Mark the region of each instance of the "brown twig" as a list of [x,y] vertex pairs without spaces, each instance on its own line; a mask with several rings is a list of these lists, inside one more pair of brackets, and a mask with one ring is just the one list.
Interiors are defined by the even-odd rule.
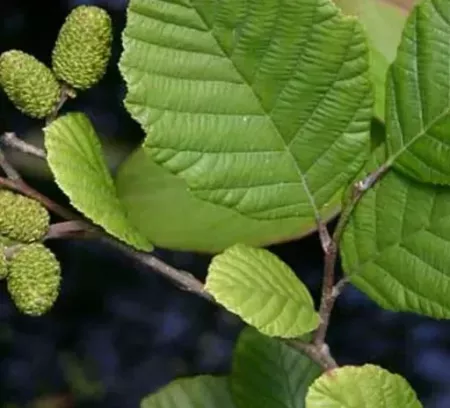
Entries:
[[328,248],[326,249],[324,259],[324,273],[319,314],[321,318],[321,322],[314,336],[314,343],[320,348],[324,343],[332,311],[336,300],[345,285],[349,280],[345,278],[334,285],[336,262],[339,248],[345,228],[356,206],[366,191],[368,191],[389,170],[391,163],[388,161],[382,165],[363,179],[355,183],[351,192],[351,196],[344,208],[342,212]]
[[323,346],[329,323],[331,313],[335,300],[333,296],[333,291],[335,267],[337,255],[337,245],[333,240],[327,249],[324,259],[324,269],[321,299],[319,313],[321,320],[320,324],[314,335],[314,343],[318,346]]
[[8,179],[18,182],[22,180],[20,175],[15,169],[9,162],[4,155],[4,154],[0,149],[0,167],[4,172]]
[[64,219],[69,220],[82,220],[82,217],[60,205],[37,191],[23,181],[21,180],[16,180],[0,177],[0,186],[5,187],[11,190],[22,194],[34,199],[38,201],[45,207],[50,211]]
[[180,270],[168,264],[151,254],[137,251],[105,233],[98,227],[94,226],[82,221],[74,220],[76,221],[68,221],[52,224],[45,238],[46,239],[58,239],[78,237],[97,238],[120,250],[120,251],[141,263],[152,268],[155,271],[169,279],[183,290],[196,294],[212,302],[215,302],[212,296],[204,290],[204,284],[187,271]]
[[332,242],[332,240],[326,224],[321,218],[317,218],[316,220],[316,224],[318,229],[319,237],[322,248],[325,253],[327,252]]
[[307,355],[310,359],[314,361],[322,367],[325,371],[333,369],[338,367],[338,365],[330,353],[329,348],[325,343],[319,347],[313,343],[305,343],[301,341],[297,340],[285,340],[287,344],[296,349],[302,352]]
[[49,231],[47,233],[44,240],[60,239],[67,238],[73,238],[90,237],[95,233],[97,229],[86,222],[78,220],[72,221],[65,221],[57,223],[50,225]]
[[112,237],[104,235],[100,238],[132,258],[138,261],[142,264],[148,266],[161,275],[169,279],[170,280],[183,290],[197,295],[211,302],[215,303],[214,299],[204,288],[204,284],[190,273],[176,268],[164,262],[150,253],[148,253],[137,251]]
[[76,96],[75,91],[66,84],[62,84],[61,89],[59,101],[51,113],[46,119],[46,125],[48,125],[57,118],[59,112],[65,103],[69,98],[73,98]]
[[14,132],[5,132],[0,138],[0,143],[6,146],[14,149],[26,154],[31,155],[37,157],[41,159],[46,159],[46,155],[45,151],[20,139]]
[[349,282],[349,281],[348,277],[344,277],[335,284],[333,288],[333,297],[336,299],[343,291],[346,286]]

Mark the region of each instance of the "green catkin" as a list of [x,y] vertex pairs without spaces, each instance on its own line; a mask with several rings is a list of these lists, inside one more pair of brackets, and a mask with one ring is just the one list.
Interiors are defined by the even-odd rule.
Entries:
[[8,97],[20,111],[33,118],[43,118],[49,115],[53,110],[59,100],[61,87],[59,83],[51,70],[33,56],[19,50],[10,50],[0,54],[0,85],[3,89]]
[[38,243],[24,245],[12,254],[8,262],[7,288],[16,307],[23,313],[32,316],[39,316],[44,314],[51,309],[59,294],[61,278],[61,270],[59,262],[51,251],[42,244]]
[[3,244],[0,243],[0,280],[5,279],[7,276],[9,271],[8,269],[6,257],[5,252],[4,252],[6,248]]
[[17,241],[9,238],[8,237],[1,234],[0,235],[0,245],[8,246],[12,246],[19,243]]
[[40,240],[48,233],[50,219],[48,211],[37,201],[19,194],[6,190],[0,190],[0,227],[1,241],[7,244],[17,241],[23,243],[29,243]]
[[58,78],[76,89],[83,90],[90,88],[102,78],[106,70],[111,53],[112,33],[112,27],[111,18],[105,10],[95,6],[78,6],[68,16],[59,33],[52,55],[52,64],[53,70]]

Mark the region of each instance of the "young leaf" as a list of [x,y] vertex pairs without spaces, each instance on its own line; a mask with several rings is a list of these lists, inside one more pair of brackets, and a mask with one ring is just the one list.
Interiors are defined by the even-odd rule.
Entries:
[[219,303],[232,312],[240,316],[244,321],[253,326],[266,335],[288,338],[297,337],[312,331],[318,327],[320,318],[314,307],[313,301],[308,290],[289,267],[277,257],[265,249],[258,249],[246,246],[242,244],[238,244],[231,247],[221,254],[215,256],[210,264],[205,289],[211,293]]
[[309,389],[306,399],[306,408],[387,408],[422,408],[421,404],[417,398],[415,392],[404,378],[397,374],[393,374],[386,370],[374,365],[367,364],[363,366],[345,366],[325,373],[314,382]]
[[279,219],[293,217],[305,217],[312,221],[332,200],[359,168],[368,153],[370,121],[373,103],[368,68],[368,49],[362,28],[356,18],[343,16],[331,0],[236,0],[172,1],[132,0],[129,5],[128,20],[123,39],[124,49],[120,66],[128,86],[126,106],[148,135],[143,146],[155,161],[185,180],[191,191],[203,200],[223,206],[255,219]]
[[157,392],[143,399],[141,403],[141,408],[180,408],[184,407],[207,408],[233,408],[234,406],[228,388],[228,378],[224,377],[217,377],[206,375],[196,377],[177,379]]
[[407,10],[401,9],[398,5],[389,3],[388,1],[372,0],[335,0],[335,3],[342,9],[345,14],[357,16],[366,29],[371,57],[370,70],[371,75],[374,86],[375,102],[374,107],[374,115],[384,121],[385,107],[385,92],[386,76],[389,66],[394,61],[395,56],[407,15]]
[[[218,253],[238,242],[242,242],[254,246],[264,246],[275,243],[287,241],[307,235],[316,228],[315,220],[305,217],[295,217],[278,220],[258,220],[247,217],[227,208],[198,199],[188,189],[185,181],[153,162],[144,149],[140,148],[133,153],[120,167],[115,180],[118,195],[124,206],[130,219],[144,236],[157,246],[179,250]],[[323,219],[328,220],[339,212],[341,195],[339,193],[322,213]]]
[[[352,283],[367,294],[381,306],[388,309],[413,312],[439,318],[450,318],[450,301],[447,289],[450,279],[448,268],[450,261],[450,190],[419,183],[391,170],[371,189],[365,194],[354,211],[344,232],[341,248],[343,268]],[[377,168],[384,160],[384,145],[379,145],[367,167],[369,171]]]
[[259,408],[269,406],[273,408],[304,408],[306,393],[310,385],[322,372],[321,368],[309,358],[278,340],[263,335],[252,328],[245,328],[240,336],[234,352],[231,379],[231,391],[234,402],[238,408]]
[[450,184],[450,145],[448,141],[448,134],[450,130],[450,71],[448,67],[450,59],[450,48],[447,41],[450,36],[450,9],[448,0],[424,0],[413,11],[407,21],[396,59],[389,72],[387,83],[387,96],[386,119],[389,152],[396,160],[394,165],[404,173],[420,181],[441,184]]
[[143,250],[151,250],[152,246],[135,228],[128,220],[123,207],[116,194],[115,186],[103,157],[100,143],[91,122],[83,113],[71,113],[57,119],[44,129],[45,135],[45,145],[48,156],[48,163],[58,185],[71,200],[72,205],[97,224],[104,228],[108,233],[134,247]]

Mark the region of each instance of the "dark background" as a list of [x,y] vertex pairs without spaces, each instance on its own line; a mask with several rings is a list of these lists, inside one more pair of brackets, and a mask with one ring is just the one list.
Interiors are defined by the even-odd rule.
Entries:
[[[138,408],[140,399],[176,377],[201,373],[225,373],[229,370],[232,349],[243,324],[234,316],[174,287],[170,283],[103,244],[76,240],[49,243],[63,266],[63,283],[61,295],[53,310],[43,318],[31,318],[19,314],[9,300],[4,282],[0,282],[0,408],[35,406],[37,401],[45,402],[44,407],[53,408],[85,407]],[[406,377],[415,389],[426,408],[450,408],[450,323],[407,314],[399,314],[383,311],[355,289],[349,287],[339,299],[333,315],[329,336],[329,344],[339,364],[375,363]],[[131,120],[123,107],[125,88],[116,65],[121,52],[120,37],[125,21],[126,0],[80,1],[33,1],[1,0],[0,51],[15,48],[31,53],[44,62],[49,63],[51,50],[60,26],[70,9],[79,4],[95,4],[107,8],[114,20],[115,36],[113,55],[107,75],[100,84],[67,105],[64,110],[82,110],[89,115],[102,136],[107,156],[112,169],[139,143],[143,136],[138,125]],[[322,258],[318,239],[315,235],[299,241],[269,248],[292,266],[312,291],[317,302],[320,289]],[[33,144],[43,144],[39,129],[42,124],[22,116],[0,93],[0,132],[14,130]],[[62,202],[67,200],[54,186],[46,169],[33,160],[15,154],[10,156],[31,183],[47,194]],[[203,280],[209,260],[208,256],[158,250],[158,254],[168,262],[191,271]]]

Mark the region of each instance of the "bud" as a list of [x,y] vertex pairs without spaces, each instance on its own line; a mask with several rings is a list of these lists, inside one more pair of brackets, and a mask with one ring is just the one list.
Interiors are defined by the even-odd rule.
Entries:
[[39,316],[47,312],[54,304],[58,296],[60,287],[61,275],[61,271],[59,262],[51,251],[43,245],[39,243],[24,245],[12,254],[9,260],[9,273],[7,279],[7,288],[15,304],[20,311],[31,316]]
[[18,241],[24,243],[28,243],[40,240],[45,236],[49,228],[50,219],[48,211],[37,201],[22,195],[6,190],[0,190],[0,233],[3,237],[13,241]]
[[76,89],[84,90],[90,88],[103,77],[111,54],[112,32],[112,26],[110,17],[106,11],[96,6],[79,6],[69,14],[59,33],[52,55],[52,67],[57,77]]
[[9,271],[8,270],[7,261],[5,253],[5,246],[0,243],[0,280],[1,280],[7,277]]
[[60,85],[51,70],[33,56],[18,50],[12,50],[4,52],[0,56],[0,85],[4,90],[7,96],[19,110],[31,117],[38,118],[42,118],[49,115],[57,104],[60,96]]

